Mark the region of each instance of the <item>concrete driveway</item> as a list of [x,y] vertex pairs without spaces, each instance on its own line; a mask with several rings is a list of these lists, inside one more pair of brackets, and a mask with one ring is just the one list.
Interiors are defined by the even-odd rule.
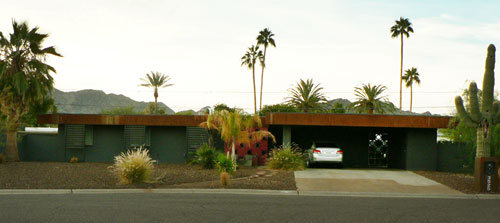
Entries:
[[434,194],[463,194],[460,192],[452,189],[439,183],[409,171],[399,170],[384,170],[362,169],[307,169],[302,171],[295,171],[295,178],[297,187],[299,191],[318,191],[341,192],[370,192],[375,193],[379,192],[384,193],[411,193]]

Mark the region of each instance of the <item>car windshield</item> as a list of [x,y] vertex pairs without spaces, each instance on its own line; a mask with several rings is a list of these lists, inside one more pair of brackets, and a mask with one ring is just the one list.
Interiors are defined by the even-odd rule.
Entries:
[[333,148],[339,148],[339,146],[337,144],[333,143],[315,143],[316,148],[324,147]]

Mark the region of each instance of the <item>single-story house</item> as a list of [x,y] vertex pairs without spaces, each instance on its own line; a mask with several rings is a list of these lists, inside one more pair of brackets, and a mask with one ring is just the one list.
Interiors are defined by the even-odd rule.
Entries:
[[[337,114],[289,113],[269,113],[261,118],[263,124],[276,138],[276,143],[269,143],[272,147],[287,143],[294,143],[303,149],[310,148],[314,142],[333,142],[339,145],[344,152],[344,166],[358,168],[382,167],[415,170],[436,170],[438,164],[437,151],[437,128],[447,128],[450,117],[443,116]],[[38,123],[43,124],[54,124],[58,126],[58,133],[46,135],[34,134],[26,135],[20,145],[20,159],[28,161],[67,161],[72,157],[78,157],[80,161],[93,162],[111,162],[115,156],[134,146],[145,145],[149,148],[152,158],[162,163],[186,163],[189,152],[194,151],[202,144],[207,142],[208,136],[206,129],[198,127],[200,123],[206,120],[206,116],[190,115],[106,115],[84,114],[45,114],[38,116]],[[267,156],[267,142],[265,145],[263,156]]]

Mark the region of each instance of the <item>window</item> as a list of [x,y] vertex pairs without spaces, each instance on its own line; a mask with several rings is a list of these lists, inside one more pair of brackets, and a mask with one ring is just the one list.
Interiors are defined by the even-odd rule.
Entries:
[[85,145],[85,125],[65,125],[65,148],[74,149],[83,149]]
[[141,146],[145,144],[146,144],[146,128],[145,126],[135,125],[126,125],[128,126],[124,126],[124,130],[125,144],[126,148],[131,148]]

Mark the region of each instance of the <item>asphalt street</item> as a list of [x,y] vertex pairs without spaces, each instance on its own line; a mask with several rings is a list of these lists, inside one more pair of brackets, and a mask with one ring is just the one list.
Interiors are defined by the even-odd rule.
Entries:
[[60,194],[0,195],[0,222],[436,222],[500,222],[500,199],[427,198],[398,198],[323,196],[271,195],[228,194],[191,194],[187,193],[179,194],[136,193],[108,194]]

